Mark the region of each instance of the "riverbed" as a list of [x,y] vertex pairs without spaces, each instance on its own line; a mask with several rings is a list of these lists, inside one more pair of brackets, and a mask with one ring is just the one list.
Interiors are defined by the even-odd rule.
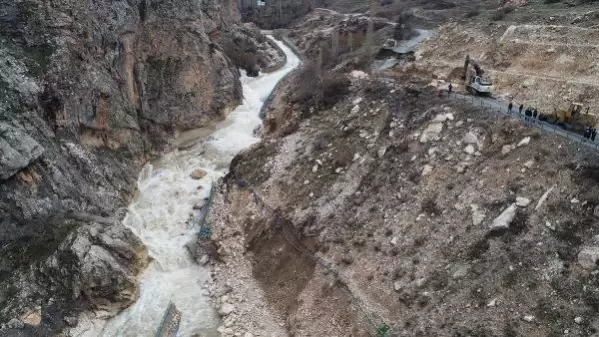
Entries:
[[[300,64],[299,58],[284,44],[275,40],[287,56],[287,63],[279,70],[253,78],[242,75],[243,103],[232,112],[225,122],[219,123],[217,128],[208,132],[196,132],[202,136],[195,145],[167,154],[144,167],[138,179],[138,194],[129,207],[124,222],[146,245],[153,260],[139,278],[141,289],[139,301],[108,321],[97,319],[83,320],[74,336],[82,337],[101,336],[153,336],[159,327],[163,314],[171,301],[182,314],[178,336],[191,336],[195,334],[206,337],[219,336],[217,329],[220,324],[219,316],[212,307],[210,298],[204,287],[210,276],[210,270],[195,263],[185,245],[196,241],[199,228],[189,221],[193,207],[209,196],[211,185],[227,173],[233,157],[241,151],[261,140],[255,131],[261,125],[260,110],[277,83]],[[190,174],[198,168],[207,174],[200,180],[191,179]]]

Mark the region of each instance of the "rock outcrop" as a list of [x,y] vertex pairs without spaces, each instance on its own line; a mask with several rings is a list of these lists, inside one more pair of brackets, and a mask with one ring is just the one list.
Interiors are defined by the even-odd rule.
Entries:
[[[65,324],[64,316],[72,317],[88,308],[105,311],[109,315],[126,307],[136,299],[138,291],[135,276],[147,263],[147,253],[140,241],[120,222],[133,192],[140,165],[152,156],[170,148],[170,138],[177,132],[206,125],[222,118],[239,103],[241,96],[239,72],[221,47],[235,27],[238,15],[233,1],[209,0],[127,0],[68,0],[51,2],[39,0],[0,0],[0,150],[0,327],[41,307],[41,324],[35,328],[25,322],[25,335],[50,335]],[[0,330],[0,335],[11,334],[10,330]]]

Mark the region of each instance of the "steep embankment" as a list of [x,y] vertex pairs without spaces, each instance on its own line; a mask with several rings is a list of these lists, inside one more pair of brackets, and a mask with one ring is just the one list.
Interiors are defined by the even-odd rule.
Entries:
[[[272,133],[258,146],[236,158],[220,195],[215,199],[214,237],[222,263],[216,268],[219,302],[234,310],[224,319],[233,331],[255,331],[262,335],[361,336],[371,334],[383,323],[391,324],[393,333],[410,336],[584,336],[599,332],[596,318],[599,283],[596,276],[597,248],[594,208],[599,204],[596,180],[597,154],[552,135],[542,134],[521,124],[439,96],[437,91],[426,87],[427,79],[386,73],[386,80],[368,79],[354,72],[350,94],[330,108],[298,115],[287,112],[301,110],[301,103],[292,103],[295,92],[288,91],[268,114],[280,123],[271,123]],[[290,119],[297,119],[296,127],[277,132]]]
[[[236,24],[236,8],[228,1],[81,1],[1,0],[0,5],[0,164],[0,323],[5,328],[0,335],[40,333],[45,336],[65,324],[76,324],[72,318],[78,310],[88,308],[110,315],[134,302],[139,293],[135,276],[147,263],[148,255],[140,241],[121,224],[124,208],[133,194],[139,166],[150,157],[169,147],[169,141],[177,132],[206,125],[220,119],[241,101],[241,88],[236,67],[225,54],[239,49],[224,50],[223,45],[241,46],[243,52],[261,53],[261,47],[255,47],[254,36]],[[266,55],[261,64],[277,62],[275,57]]]

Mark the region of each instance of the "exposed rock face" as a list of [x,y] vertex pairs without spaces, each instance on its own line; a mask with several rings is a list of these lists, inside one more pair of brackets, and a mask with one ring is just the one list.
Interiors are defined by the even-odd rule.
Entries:
[[[68,0],[51,2],[39,0],[0,0],[0,149],[0,326],[40,308],[42,320],[36,334],[49,335],[64,323],[63,316],[75,316],[79,309],[104,310],[111,314],[126,307],[136,299],[139,290],[134,277],[147,264],[147,253],[140,242],[120,221],[133,191],[140,164],[159,152],[169,148],[169,136],[178,131],[202,126],[221,118],[239,103],[241,96],[239,73],[219,44],[235,26],[236,9],[232,2],[217,0],[115,0]],[[13,332],[0,330],[0,336]]]
[[43,152],[43,148],[36,141],[23,131],[9,125],[0,123],[0,153],[3,155],[0,158],[0,179],[7,179],[9,178],[21,169],[27,166],[33,161],[37,159]]

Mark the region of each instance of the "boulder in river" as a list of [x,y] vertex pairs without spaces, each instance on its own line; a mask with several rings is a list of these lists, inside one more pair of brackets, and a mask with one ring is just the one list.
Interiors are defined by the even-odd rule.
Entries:
[[207,172],[201,169],[195,169],[190,175],[191,178],[197,180],[203,179],[207,174]]

